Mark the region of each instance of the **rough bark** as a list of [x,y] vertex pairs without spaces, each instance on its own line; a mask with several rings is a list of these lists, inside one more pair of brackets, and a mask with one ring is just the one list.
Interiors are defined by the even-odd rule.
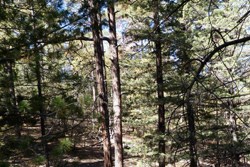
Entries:
[[111,153],[110,132],[109,134],[109,116],[107,100],[107,91],[105,87],[104,67],[103,58],[104,53],[102,47],[102,41],[100,35],[100,28],[98,18],[98,12],[99,14],[98,8],[98,4],[97,2],[93,0],[89,0],[88,2],[91,9],[90,14],[91,21],[92,27],[92,32],[94,44],[95,61],[96,73],[96,79],[98,95],[99,100],[98,101],[98,109],[101,114],[102,118],[102,137],[103,143],[104,163],[104,167],[110,167],[112,166]]
[[119,59],[117,42],[116,29],[115,13],[114,8],[114,0],[110,0],[108,6],[109,27],[110,37],[110,43],[111,61],[111,65],[112,85],[113,102],[114,122],[114,137],[115,167],[123,167],[123,155],[122,134],[122,116],[121,89],[120,74]]
[[160,37],[161,33],[161,31],[159,21],[158,5],[159,5],[157,0],[156,4],[156,8],[154,16],[155,31],[157,36],[155,41],[154,42],[155,46],[156,64],[156,73],[157,79],[156,77],[157,84],[157,88],[158,108],[158,132],[160,136],[158,143],[158,147],[159,157],[158,161],[159,167],[165,167],[165,142],[164,138],[165,132],[165,115],[164,100],[163,81],[163,73],[162,54],[162,45]]

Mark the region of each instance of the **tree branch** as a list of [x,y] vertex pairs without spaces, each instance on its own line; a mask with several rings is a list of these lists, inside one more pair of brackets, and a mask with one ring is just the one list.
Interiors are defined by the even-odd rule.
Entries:
[[192,81],[191,84],[190,84],[188,89],[190,89],[190,91],[197,80],[198,82],[199,76],[201,72],[205,66],[211,59],[216,53],[225,48],[229,46],[237,44],[246,42],[250,40],[250,36],[248,36],[243,38],[242,38],[227,42],[226,42],[223,44],[217,47],[207,55],[205,57],[204,61],[202,61],[202,62]]

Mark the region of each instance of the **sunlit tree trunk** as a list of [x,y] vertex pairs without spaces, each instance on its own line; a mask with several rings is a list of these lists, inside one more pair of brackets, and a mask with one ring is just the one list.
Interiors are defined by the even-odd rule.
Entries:
[[110,167],[112,166],[111,153],[110,132],[109,134],[109,119],[108,104],[107,91],[105,85],[104,67],[103,58],[104,52],[102,47],[102,43],[100,35],[100,27],[98,19],[98,15],[99,11],[97,2],[93,0],[89,0],[88,2],[91,9],[90,14],[91,21],[92,27],[92,32],[94,44],[95,61],[96,73],[97,90],[98,96],[98,109],[101,114],[102,118],[102,137],[103,143],[104,163],[104,167]]
[[122,116],[121,89],[120,74],[119,59],[117,42],[116,29],[115,13],[114,8],[114,0],[110,0],[108,4],[108,13],[109,21],[110,41],[111,62],[112,87],[113,102],[114,122],[114,140],[115,160],[115,167],[123,167],[123,155],[122,134]]

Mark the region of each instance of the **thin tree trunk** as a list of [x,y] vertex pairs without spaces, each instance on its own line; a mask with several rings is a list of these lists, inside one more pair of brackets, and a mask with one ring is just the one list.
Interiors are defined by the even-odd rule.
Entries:
[[114,121],[114,140],[115,160],[115,167],[123,167],[123,155],[122,134],[122,113],[121,92],[120,71],[119,61],[118,50],[117,42],[116,29],[116,20],[115,22],[114,0],[110,0],[108,6],[109,25],[110,39],[110,43],[111,61],[111,65],[112,85],[113,101]]
[[[232,137],[232,155],[232,166],[234,167],[239,166],[239,162],[240,158],[239,154],[237,152],[238,134],[237,136],[237,119],[236,115],[233,110],[236,106],[235,99],[233,98],[228,100],[228,106],[229,112],[228,110],[229,116],[229,120],[230,130]],[[232,86],[229,91],[229,92],[231,96],[235,95],[235,92],[233,86]]]
[[96,84],[94,75],[94,71],[92,71],[91,74],[91,78],[93,82],[92,87],[92,91],[93,101],[95,104],[96,98]]
[[[50,165],[49,158],[49,154],[47,142],[44,136],[46,135],[46,124],[45,126],[46,118],[46,113],[44,107],[44,99],[42,91],[42,82],[41,69],[40,56],[38,52],[36,51],[35,52],[35,58],[36,66],[35,70],[36,72],[37,86],[39,102],[40,121],[41,134],[43,147],[45,156],[46,158],[46,167],[49,167]],[[36,46],[35,49],[36,50]]]
[[[91,73],[92,84],[91,88],[92,86],[92,94],[93,102],[94,106],[92,107],[96,108],[96,88],[95,75],[93,70]],[[95,125],[95,121],[96,111],[94,108],[92,115],[92,127],[94,131]]]
[[[46,119],[46,113],[44,107],[44,99],[42,91],[42,84],[41,65],[41,58],[37,45],[37,37],[36,37],[34,32],[33,33],[33,37],[34,51],[35,63],[35,69],[37,84],[38,96],[39,100],[39,104],[40,122],[41,136],[41,140],[43,147],[44,152],[46,160],[46,167],[49,167],[50,165],[49,155],[48,146],[47,142],[45,138],[46,131],[46,127],[45,123]],[[34,3],[35,2],[31,1],[32,9],[32,14],[31,16],[33,20],[33,31],[37,31],[36,30],[35,11]]]
[[[221,155],[220,150],[220,146],[219,148],[220,144],[219,129],[217,129],[216,132],[216,157],[217,161],[216,166],[218,167],[222,166],[220,164],[220,158],[221,160],[220,156],[221,158],[220,153]],[[219,126],[219,112],[220,111],[216,110],[216,126],[220,127]],[[218,105],[218,101],[216,101],[216,108]]]
[[[108,90],[107,77],[107,71],[106,70],[105,57],[103,52],[103,59],[102,57],[103,63],[103,68],[104,76],[104,80],[105,90]],[[100,26],[102,18],[102,15],[99,11],[98,16],[98,23]],[[104,46],[102,40],[100,43],[102,51],[104,51]],[[100,37],[104,36],[103,35],[103,33],[100,27],[99,29]],[[107,98],[107,102],[108,104],[108,100]]]
[[191,93],[189,89],[187,93],[186,104],[186,109],[188,122],[189,140],[189,151],[190,163],[190,167],[197,167],[197,158],[196,141],[196,137],[195,120],[195,116],[192,104],[191,103],[191,98],[190,100]]
[[164,138],[165,132],[165,115],[164,100],[163,81],[163,74],[162,55],[162,46],[160,37],[161,33],[161,28],[160,30],[158,7],[159,9],[159,3],[157,0],[156,4],[156,8],[154,16],[154,21],[155,27],[154,31],[155,31],[157,36],[155,41],[154,42],[155,46],[156,64],[156,71],[157,79],[156,77],[157,84],[157,88],[158,108],[158,132],[160,136],[159,138],[158,145],[159,158],[158,161],[159,167],[165,167],[165,142]]
[[100,36],[100,27],[98,19],[98,15],[99,11],[97,2],[93,0],[89,0],[88,2],[90,7],[91,7],[90,15],[92,27],[92,31],[94,43],[95,60],[96,68],[96,72],[97,88],[99,100],[98,107],[102,117],[102,135],[103,143],[104,163],[104,167],[112,167],[111,150],[110,136],[109,129],[109,116],[107,99],[107,91],[105,87],[104,66],[103,61],[103,57],[104,53],[102,47],[102,42]]
[[11,61],[10,61],[6,63],[6,69],[9,76],[9,89],[11,104],[12,109],[14,113],[13,113],[15,117],[16,121],[15,128],[15,133],[18,138],[22,137],[21,136],[21,122],[20,113],[19,113],[17,101],[15,88],[14,77],[13,64],[15,64]]

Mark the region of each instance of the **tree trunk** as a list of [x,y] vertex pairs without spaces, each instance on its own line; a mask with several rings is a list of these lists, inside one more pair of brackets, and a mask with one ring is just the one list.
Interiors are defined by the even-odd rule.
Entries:
[[47,142],[45,138],[46,132],[46,127],[45,123],[46,119],[46,112],[44,106],[44,99],[42,91],[42,81],[41,68],[42,70],[41,61],[41,55],[40,55],[37,43],[36,31],[37,25],[35,17],[35,13],[36,13],[33,0],[32,2],[31,0],[32,11],[31,18],[32,16],[33,23],[33,27],[32,38],[34,47],[33,54],[35,62],[35,71],[37,83],[37,88],[38,94],[37,94],[39,101],[37,105],[39,105],[40,121],[41,137],[41,141],[43,146],[43,150],[45,155],[46,161],[46,167],[48,167],[50,166],[49,155],[48,146]]
[[114,4],[114,0],[110,0],[108,6],[109,25],[110,39],[110,43],[111,61],[111,65],[112,85],[113,102],[114,120],[114,140],[115,160],[115,167],[123,167],[123,155],[122,134],[122,112],[121,93],[120,72],[119,60],[118,51],[117,41],[116,30],[116,24],[115,17]]
[[14,63],[12,61],[8,61],[7,63],[6,61],[6,70],[9,76],[8,75],[9,80],[8,81],[9,85],[9,89],[11,105],[12,110],[10,111],[13,111],[14,118],[16,119],[15,124],[15,133],[18,138],[22,137],[21,136],[21,126],[22,122],[18,108],[17,100],[16,95],[14,79],[14,75],[13,66]]
[[42,139],[41,140],[44,148],[44,152],[46,159],[46,167],[48,167],[50,166],[49,159],[49,154],[47,142],[45,138],[46,132],[46,127],[45,123],[46,119],[46,113],[44,107],[44,99],[42,91],[42,82],[41,69],[40,56],[37,50],[36,52],[36,48],[37,49],[35,46],[35,51],[34,53],[36,65],[35,72],[36,72],[37,86],[38,93],[39,103],[40,120],[41,135]]
[[94,47],[95,59],[97,88],[99,100],[98,107],[100,114],[101,112],[102,120],[102,136],[103,142],[104,162],[104,167],[112,167],[111,150],[110,136],[109,129],[109,116],[107,99],[107,91],[105,87],[104,67],[103,58],[104,53],[102,47],[102,43],[100,35],[100,27],[98,19],[98,15],[99,11],[97,2],[93,0],[89,0],[88,2],[91,9],[90,14],[91,21],[92,27],[92,32],[94,44]]
[[158,8],[159,8],[158,0],[156,3],[156,8],[154,16],[154,21],[155,27],[154,31],[155,31],[157,36],[155,41],[154,42],[155,46],[156,64],[156,73],[157,79],[156,77],[157,84],[157,88],[158,108],[158,132],[160,136],[159,138],[158,145],[159,158],[158,161],[159,167],[165,167],[165,142],[164,138],[165,132],[165,115],[164,100],[163,81],[163,74],[162,55],[162,46],[160,37],[161,33],[161,29],[160,29]]
[[[237,106],[233,97],[232,99],[228,99],[227,103],[228,103],[229,122],[231,135],[232,135],[232,142],[231,140],[232,146],[232,166],[234,167],[239,166],[240,155],[237,152],[238,135],[237,134],[237,117],[235,111],[234,113],[234,108],[238,107]],[[234,92],[233,84],[229,90],[229,93],[231,96],[236,95],[235,90]]]
[[197,158],[196,141],[196,137],[195,120],[195,116],[192,104],[191,103],[191,98],[190,100],[191,93],[189,89],[187,93],[186,104],[186,108],[188,124],[189,138],[189,151],[190,163],[190,167],[197,167]]

